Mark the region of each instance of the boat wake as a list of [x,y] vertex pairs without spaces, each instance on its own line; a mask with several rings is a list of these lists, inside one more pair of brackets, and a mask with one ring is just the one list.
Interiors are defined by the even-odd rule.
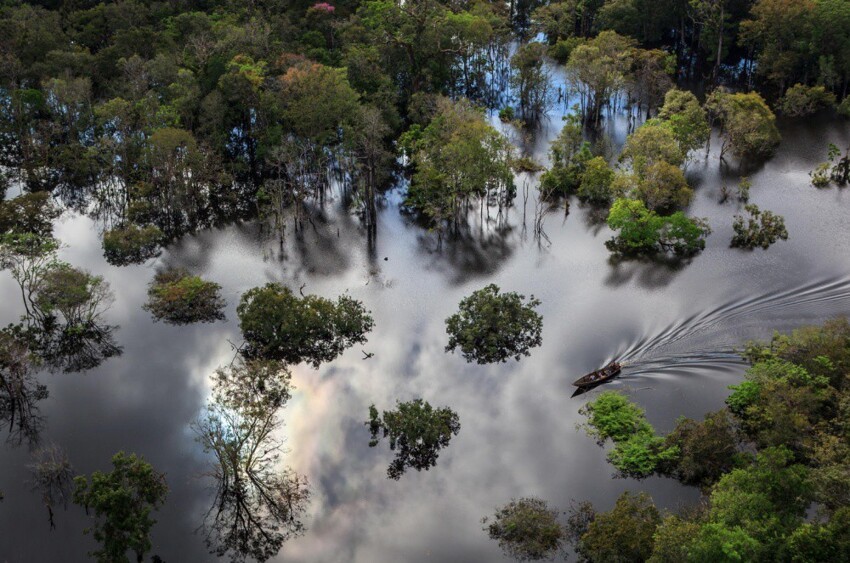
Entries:
[[697,335],[709,336],[711,341],[721,349],[729,347],[729,332],[735,333],[734,345],[742,346],[745,340],[761,336],[757,334],[741,334],[743,326],[749,326],[761,329],[800,324],[819,322],[838,315],[850,313],[850,276],[819,280],[781,291],[768,293],[728,302],[713,308],[692,315],[668,326],[655,334],[649,335],[625,347],[614,357],[623,362],[634,365],[640,360],[656,358],[662,355],[674,357],[663,353],[673,345]]

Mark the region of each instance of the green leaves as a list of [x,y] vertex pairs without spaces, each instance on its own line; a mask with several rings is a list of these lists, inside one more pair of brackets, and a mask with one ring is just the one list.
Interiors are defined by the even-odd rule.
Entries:
[[187,271],[178,269],[158,271],[148,289],[148,301],[142,308],[151,312],[155,319],[162,320],[174,324],[188,324],[196,322],[211,322],[224,319],[223,309],[225,302],[220,294],[221,286],[217,283],[206,281],[197,276],[191,276]]
[[734,215],[733,226],[734,233],[731,243],[731,247],[739,247],[752,250],[757,247],[766,249],[779,240],[788,240],[788,234],[783,217],[766,210],[762,211],[755,204],[749,204],[744,207],[748,217],[741,215]]
[[515,194],[511,164],[512,148],[508,140],[485,121],[482,114],[467,101],[454,102],[441,98],[437,103],[437,114],[422,131],[415,125],[402,139],[402,146],[410,156],[414,171],[405,201],[405,205],[421,214],[440,229],[445,221],[463,219],[468,203],[478,200],[489,206],[493,200],[500,208],[510,205]]
[[237,312],[246,345],[242,352],[247,358],[261,358],[279,360],[291,364],[307,362],[317,369],[322,363],[332,361],[354,344],[366,342],[366,335],[374,325],[372,317],[359,301],[347,296],[341,296],[335,302],[322,297],[310,295],[300,298],[294,295],[290,289],[277,283],[270,283],[263,287],[254,288],[243,294]]
[[566,538],[566,532],[558,520],[559,512],[550,508],[544,500],[532,497],[513,500],[505,506],[499,508],[491,520],[485,517],[482,522],[490,538],[497,541],[505,555],[519,561],[532,561],[552,558],[561,548]]
[[586,404],[579,412],[588,418],[585,427],[589,435],[596,437],[600,446],[610,438],[616,447],[609,453],[608,460],[624,475],[639,478],[647,477],[653,474],[660,465],[675,459],[679,452],[679,447],[666,445],[664,439],[655,435],[655,430],[645,418],[644,411],[619,392],[609,391],[600,394],[597,399]]
[[452,436],[459,434],[460,426],[458,415],[448,407],[435,409],[427,402],[419,398],[410,402],[398,403],[396,411],[383,411],[383,418],[379,417],[377,409],[372,404],[369,409],[370,420],[364,423],[370,427],[371,439],[368,446],[373,447],[378,445],[381,437],[388,438],[390,450],[397,452],[395,458],[388,468],[387,473],[390,479],[398,480],[408,467],[421,471],[436,466],[439,451],[449,445]]
[[460,348],[463,357],[469,362],[475,361],[479,364],[506,362],[511,357],[518,361],[521,357],[530,355],[530,349],[539,346],[542,342],[542,316],[533,310],[541,303],[532,296],[526,301],[525,296],[512,292],[500,294],[499,286],[491,284],[460,301],[459,312],[446,319],[446,330],[449,336],[449,342],[446,348],[447,352]]
[[157,509],[164,503],[168,490],[164,475],[156,472],[149,463],[133,454],[127,455],[121,451],[112,458],[113,470],[107,474],[96,470],[90,477],[81,476],[75,477],[74,503],[93,511],[95,522],[89,530],[100,545],[99,549],[91,553],[101,563],[129,563],[127,551],[134,552],[138,561],[151,549],[150,530],[156,522],[151,516],[151,512]]

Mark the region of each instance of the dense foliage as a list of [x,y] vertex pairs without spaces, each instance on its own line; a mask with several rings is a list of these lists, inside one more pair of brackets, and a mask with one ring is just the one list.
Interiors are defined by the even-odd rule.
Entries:
[[366,341],[366,334],[373,328],[373,318],[360,302],[348,296],[340,296],[335,302],[322,297],[311,295],[300,297],[294,295],[290,289],[277,283],[270,283],[265,286],[251,289],[243,295],[237,309],[241,329],[247,345],[241,351],[247,358],[260,358],[283,361],[289,364],[308,363],[317,369],[322,363],[334,360],[349,347]]
[[435,409],[426,401],[417,399],[412,401],[398,404],[395,411],[384,411],[382,417],[373,404],[369,409],[370,419],[366,421],[371,433],[370,447],[376,447],[382,437],[388,439],[390,449],[396,454],[387,471],[388,477],[398,481],[408,467],[418,471],[427,470],[435,466],[440,450],[448,446],[453,435],[457,435],[460,430],[459,416],[448,407]]
[[100,548],[91,554],[101,563],[130,562],[126,551],[132,551],[139,562],[151,548],[150,531],[156,522],[150,514],[164,503],[168,490],[164,475],[156,472],[149,463],[133,454],[129,455],[119,452],[112,458],[113,470],[107,473],[96,471],[89,477],[79,476],[75,478],[74,502],[93,512],[94,523],[90,530],[95,540],[100,544]]
[[510,206],[515,194],[511,165],[511,145],[504,136],[487,124],[482,115],[467,102],[453,102],[442,98],[437,100],[434,114],[425,128],[415,125],[402,138],[405,151],[410,156],[414,169],[405,204],[423,215],[433,224],[441,228],[445,222],[458,223],[466,216],[466,212],[473,203],[488,207],[494,202],[500,210]]
[[788,240],[788,234],[783,217],[766,210],[762,211],[755,204],[749,204],[744,207],[748,217],[736,215],[733,221],[734,234],[730,246],[751,249],[758,247],[766,249],[778,240]]
[[617,232],[616,236],[606,243],[611,250],[626,255],[652,254],[670,252],[678,256],[689,256],[697,253],[705,247],[705,238],[711,231],[705,220],[690,218],[679,212],[666,216],[661,216],[646,208],[640,200],[619,199],[614,202],[607,219],[608,226]]
[[196,322],[213,322],[224,318],[223,309],[226,301],[220,296],[221,286],[217,283],[206,281],[181,269],[169,269],[157,273],[149,286],[148,293],[148,302],[142,307],[156,318],[174,324],[188,324]]
[[544,500],[532,497],[517,499],[498,509],[492,518],[484,518],[483,522],[490,538],[497,541],[500,547],[506,555],[518,561],[534,561],[553,558],[563,546],[565,533],[558,520],[558,511],[551,509]]
[[505,362],[512,357],[518,361],[523,356],[529,356],[531,348],[539,346],[542,342],[542,316],[534,310],[541,302],[532,296],[526,300],[525,296],[513,292],[501,293],[499,287],[492,283],[484,288],[476,291],[461,301],[458,312],[446,319],[446,330],[449,336],[449,341],[445,351],[453,351],[459,347],[465,359],[469,362],[475,361],[479,364],[498,363]]
[[[585,407],[590,433],[603,440],[609,437],[619,444],[644,434],[661,441],[671,454],[648,472],[674,477],[686,484],[700,486],[707,496],[705,505],[662,517],[647,498],[621,498],[612,512],[596,513],[586,507],[570,519],[577,552],[588,561],[806,561],[841,561],[850,556],[850,540],[847,524],[850,513],[850,447],[846,421],[849,406],[850,323],[842,317],[818,327],[806,327],[787,334],[776,334],[769,343],[750,343],[743,355],[753,363],[742,383],[733,387],[724,410],[708,414],[702,422],[681,418],[673,432],[661,439],[645,421],[641,410],[618,392],[605,392]],[[608,457],[616,466],[621,459],[612,455]]]

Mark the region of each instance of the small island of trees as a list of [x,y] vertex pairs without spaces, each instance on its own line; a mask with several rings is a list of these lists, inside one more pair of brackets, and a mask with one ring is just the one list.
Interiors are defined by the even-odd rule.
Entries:
[[518,361],[524,356],[529,356],[531,348],[539,346],[542,342],[542,316],[534,310],[541,302],[533,296],[529,298],[514,292],[501,293],[499,287],[492,283],[484,288],[476,291],[461,301],[458,312],[446,319],[446,330],[449,336],[449,342],[446,348],[447,353],[459,348],[463,356],[468,362],[475,362],[479,364],[501,363],[513,358]]

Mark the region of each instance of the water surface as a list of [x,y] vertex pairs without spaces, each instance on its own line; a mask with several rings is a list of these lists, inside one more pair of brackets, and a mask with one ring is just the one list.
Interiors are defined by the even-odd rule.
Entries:
[[[775,158],[750,174],[752,203],[785,216],[790,239],[762,252],[729,249],[736,203],[718,204],[721,186],[737,184],[738,165],[720,166],[716,142],[707,161],[699,156],[687,169],[697,193],[689,213],[708,218],[713,229],[705,251],[687,264],[612,263],[604,244],[612,233],[574,200],[567,215],[560,209],[545,216],[546,241],[533,237],[535,183],[523,174],[518,179],[520,194],[503,230],[471,228],[467,238],[438,247],[435,237],[409,222],[398,212],[399,191],[390,192],[380,213],[377,243],[371,252],[358,222],[330,201],[324,217],[299,240],[290,237],[283,252],[261,241],[256,224],[238,224],[185,237],[148,264],[123,268],[110,267],[101,257],[98,224],[68,212],[57,222],[56,235],[65,243],[62,258],[106,277],[117,296],[108,316],[124,354],[82,374],[41,374],[51,393],[41,408],[48,421],[42,440],[63,445],[79,473],[108,468],[111,455],[121,449],[141,454],[166,475],[171,491],[153,532],[154,551],[167,562],[212,561],[197,530],[213,495],[202,476],[207,460],[189,429],[209,393],[209,374],[233,358],[232,344],[241,342],[234,309],[242,292],[272,280],[331,298],[347,291],[372,311],[377,325],[366,343],[320,369],[294,367],[295,395],[285,411],[286,463],[310,479],[313,495],[304,536],[286,544],[276,560],[293,562],[498,561],[501,553],[481,529],[480,519],[513,497],[537,495],[566,510],[571,499],[590,500],[607,510],[624,490],[648,490],[659,505],[672,509],[697,499],[696,491],[666,479],[614,480],[603,450],[576,428],[579,408],[599,390],[571,399],[573,379],[618,357],[628,362],[623,376],[605,388],[625,390],[646,409],[650,421],[665,432],[679,415],[697,417],[721,407],[729,385],[741,380],[745,366],[732,351],[747,340],[850,312],[850,192],[837,189],[816,190],[809,185],[808,172],[824,157],[828,143],[850,144],[848,123],[824,118],[780,124],[784,140]],[[460,356],[447,354],[444,322],[465,295],[490,283],[542,299],[543,345],[522,361],[495,366],[467,365]],[[86,561],[93,540],[81,533],[86,520],[77,507],[57,511],[57,530],[49,531],[46,511],[27,483],[28,448],[1,445],[0,486],[7,498],[0,504],[0,561]],[[418,397],[458,411],[462,429],[429,472],[410,471],[397,482],[385,478],[391,455],[384,445],[369,449],[365,422],[370,403],[382,409]],[[178,327],[155,323],[141,308],[153,272],[166,265],[180,266],[222,284],[228,302],[226,323]],[[0,273],[0,323],[15,322],[23,311],[13,279],[5,272]],[[529,148],[540,161],[562,122],[554,109]],[[618,118],[610,128],[615,144],[623,141],[626,123]],[[525,206],[521,187],[528,181],[531,190]]]

